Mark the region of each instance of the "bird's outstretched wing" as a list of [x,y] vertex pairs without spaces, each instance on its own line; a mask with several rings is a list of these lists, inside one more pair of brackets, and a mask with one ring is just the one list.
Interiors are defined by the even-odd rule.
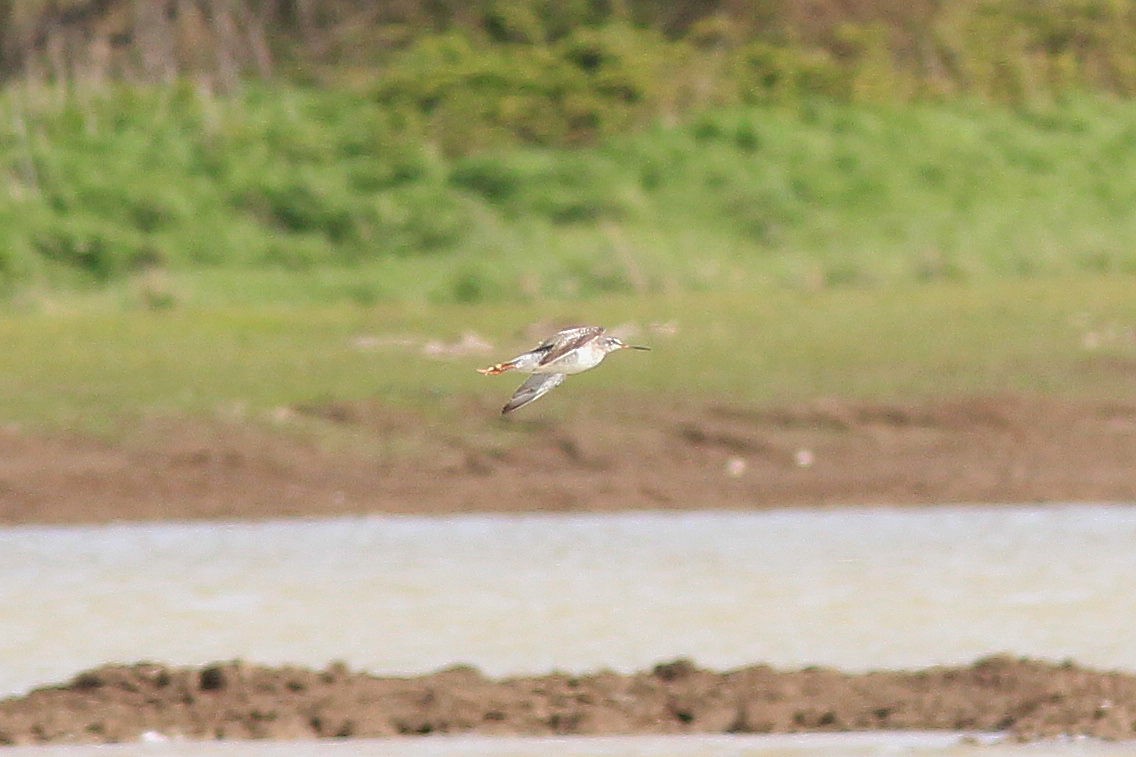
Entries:
[[539,361],[539,365],[547,365],[553,362],[605,332],[605,328],[598,326],[584,326],[575,328],[563,330],[550,339],[538,346],[533,352],[544,352]]
[[554,373],[550,374],[533,374],[519,387],[502,410],[502,416],[534,401],[562,383],[566,379],[566,374]]

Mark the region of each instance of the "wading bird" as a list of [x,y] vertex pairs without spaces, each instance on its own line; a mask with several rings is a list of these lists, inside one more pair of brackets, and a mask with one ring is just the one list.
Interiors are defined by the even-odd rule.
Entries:
[[569,374],[580,373],[599,365],[608,353],[623,349],[649,350],[649,347],[627,344],[616,337],[607,335],[603,326],[583,326],[563,330],[544,341],[531,350],[508,361],[477,370],[484,375],[496,375],[512,370],[533,374],[516,391],[502,410],[502,416],[534,401],[562,383]]

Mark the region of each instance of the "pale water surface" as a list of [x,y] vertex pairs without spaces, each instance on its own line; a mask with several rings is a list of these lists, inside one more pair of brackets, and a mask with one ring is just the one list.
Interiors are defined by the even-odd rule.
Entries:
[[3,750],[4,757],[349,757],[571,757],[949,757],[1133,757],[1136,753],[1136,742],[1111,744],[1087,740],[1023,744],[1008,743],[995,737],[940,733],[906,733],[884,734],[862,733],[858,734],[811,734],[760,736],[692,736],[525,738],[435,737],[418,739],[282,742],[161,743],[88,747],[40,747]]
[[[1136,507],[1120,505],[1027,506],[562,515],[349,518],[238,524],[129,524],[100,527],[14,527],[0,531],[0,693],[18,693],[106,662],[152,660],[185,665],[231,658],[322,667],[334,659],[377,673],[416,674],[459,663],[473,664],[492,675],[606,668],[629,672],[684,655],[717,670],[761,661],[785,668],[821,664],[856,670],[964,663],[997,651],[1136,671]],[[806,754],[785,743],[748,746],[730,739],[688,751],[642,739],[597,754]],[[953,754],[940,744],[891,742],[848,744],[850,754],[916,753]],[[544,753],[522,741],[514,752],[498,739],[487,752],[471,739],[448,743],[476,754]],[[376,753],[431,754],[436,745],[383,743]],[[185,754],[172,746],[135,745],[138,754]],[[1062,755],[1094,747],[1066,744]]]

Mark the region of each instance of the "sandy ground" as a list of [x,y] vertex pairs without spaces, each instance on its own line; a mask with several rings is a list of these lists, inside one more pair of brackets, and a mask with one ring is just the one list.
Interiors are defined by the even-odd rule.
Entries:
[[[507,422],[496,418],[497,409],[471,400],[442,425],[375,402],[286,408],[269,420],[217,422],[154,420],[133,428],[114,443],[63,435],[33,435],[12,427],[0,431],[0,523],[96,523],[117,520],[188,518],[247,518],[354,513],[725,508],[891,503],[1066,501],[1136,501],[1136,403],[996,397],[888,405],[830,400],[778,408],[625,401],[557,422],[537,412]],[[489,734],[621,734],[893,729],[1006,731],[1023,739],[1073,734],[1136,739],[1136,676],[993,657],[965,668],[847,675],[833,670],[776,671],[760,665],[731,672],[702,671],[682,660],[629,676],[608,673],[490,681],[466,667],[410,679],[379,679],[334,665],[325,670],[269,669],[232,662],[181,670],[157,664],[110,666],[80,674],[71,682],[0,702],[0,744],[137,740],[146,731],[188,738],[308,738],[475,732]]]

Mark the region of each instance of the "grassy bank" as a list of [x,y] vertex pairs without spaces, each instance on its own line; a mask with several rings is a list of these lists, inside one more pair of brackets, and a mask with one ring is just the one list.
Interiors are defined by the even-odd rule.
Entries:
[[279,84],[222,99],[188,87],[109,90],[66,97],[43,89],[0,94],[5,117],[0,124],[0,279],[9,308],[33,310],[75,306],[168,308],[258,304],[526,302],[581,299],[598,295],[864,288],[928,281],[972,281],[1136,272],[1136,103],[1087,99],[1015,110],[968,104],[848,105],[821,102],[713,112],[577,150],[513,147],[454,159],[410,135],[372,103],[343,92],[318,92]]
[[[647,393],[663,402],[710,399],[723,402],[774,403],[832,396],[889,400],[1012,392],[1104,398],[1136,396],[1136,303],[1129,280],[1094,275],[1053,280],[996,280],[974,284],[941,282],[876,291],[848,288],[809,293],[780,290],[759,298],[741,292],[613,297],[590,303],[448,305],[432,307],[329,305],[302,307],[256,307],[13,315],[0,321],[0,340],[5,346],[0,419],[29,428],[62,428],[112,434],[140,416],[234,417],[268,425],[292,423],[286,408],[342,400],[372,399],[420,409],[437,420],[469,411],[468,398],[479,397],[491,408],[508,396],[516,383],[508,377],[490,381],[472,370],[532,344],[517,328],[543,319],[598,322],[639,331],[636,338],[656,347],[652,353],[616,356],[600,371],[573,379],[571,389],[542,401],[539,416],[553,418],[578,411],[582,403],[615,399],[625,393]],[[485,352],[443,349],[459,342],[464,331],[474,331],[494,346]]]

